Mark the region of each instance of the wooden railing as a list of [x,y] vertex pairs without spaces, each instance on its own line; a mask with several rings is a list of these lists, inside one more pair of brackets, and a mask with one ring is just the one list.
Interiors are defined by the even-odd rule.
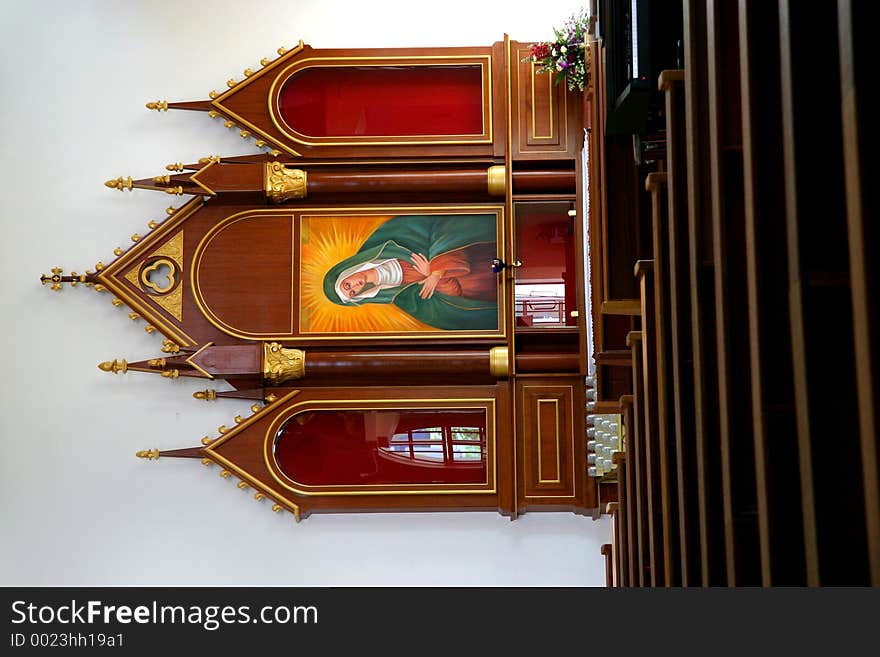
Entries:
[[[869,255],[879,243],[869,210],[877,203],[867,190],[867,164],[874,132],[868,130],[865,94],[869,63],[866,9],[848,0],[824,1],[820,10],[792,0],[742,0],[738,3],[684,1],[685,69],[662,72],[657,84],[666,95],[665,169],[649,174],[643,182],[651,200],[652,258],[633,261],[641,308],[626,341],[631,354],[632,391],[617,400],[625,422],[626,443],[615,456],[616,501],[605,509],[613,518],[609,581],[618,586],[880,585],[880,507],[877,422],[878,390],[877,269]],[[814,19],[818,10],[825,20],[822,53],[816,53]]]

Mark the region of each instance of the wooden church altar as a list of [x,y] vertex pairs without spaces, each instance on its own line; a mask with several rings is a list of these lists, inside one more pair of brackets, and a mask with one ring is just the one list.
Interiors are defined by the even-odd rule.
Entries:
[[[105,185],[124,193],[138,189],[169,195],[174,205],[127,249],[115,249],[115,259],[79,274],[55,268],[41,282],[56,291],[69,284],[93,287],[163,338],[161,350],[145,360],[114,359],[99,366],[114,375],[135,372],[205,380],[198,399],[239,398],[252,401],[251,416],[237,416],[213,436],[173,436],[176,447],[138,451],[143,458],[184,457],[199,460],[298,520],[314,512],[428,510],[494,510],[513,519],[523,512],[544,510],[594,514],[600,505],[597,478],[588,476],[587,429],[590,312],[585,278],[584,99],[524,62],[530,45],[505,39],[486,48],[316,49],[301,43],[201,100],[148,102],[147,109],[197,111],[254,141],[257,154],[170,163],[154,177],[109,179]],[[226,381],[233,390],[216,391],[216,381]]]

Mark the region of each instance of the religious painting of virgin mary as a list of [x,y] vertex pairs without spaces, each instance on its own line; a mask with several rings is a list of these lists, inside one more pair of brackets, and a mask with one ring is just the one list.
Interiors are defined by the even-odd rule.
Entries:
[[497,217],[494,212],[485,214],[412,214],[389,216],[303,217],[301,260],[301,331],[305,333],[473,332],[494,332],[499,330],[498,277],[492,270],[492,262],[498,252]]

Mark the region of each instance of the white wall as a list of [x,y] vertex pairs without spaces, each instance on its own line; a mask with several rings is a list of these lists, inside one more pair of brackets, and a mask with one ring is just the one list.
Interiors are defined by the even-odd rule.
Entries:
[[2,414],[0,418],[0,585],[604,585],[604,564],[598,547],[609,539],[610,525],[570,514],[532,513],[512,522],[495,513],[315,515],[296,526],[289,514],[276,514],[197,461],[165,459],[153,463],[134,458],[136,449],[190,447],[249,406],[243,401],[200,402],[190,396],[205,384],[136,374],[114,376],[97,370],[97,362],[121,356],[134,361],[159,355],[162,336],[145,334],[142,322],[132,322],[104,296],[82,287],[53,294],[37,280],[55,264],[78,271],[113,259],[112,249],[163,215],[171,197],[149,192],[122,193],[105,188],[102,181],[122,175],[145,177],[162,173],[166,163],[214,154],[231,155],[255,152],[254,146],[201,113],[146,111],[146,100],[201,100],[283,45],[289,47],[301,39],[315,47],[488,45],[508,34],[516,40],[544,39],[577,5],[562,0],[486,2],[448,0],[442,3],[267,0],[255,4],[230,0],[44,0],[40,2],[0,2],[0,68],[2,84],[2,178],[6,192],[0,217],[2,229]]

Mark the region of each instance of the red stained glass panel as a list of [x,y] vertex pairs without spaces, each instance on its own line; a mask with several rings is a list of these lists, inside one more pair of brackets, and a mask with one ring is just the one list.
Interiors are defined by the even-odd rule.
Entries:
[[483,73],[480,65],[442,66],[424,66],[310,67],[297,72],[284,83],[278,97],[278,109],[287,125],[301,135],[315,137],[361,137],[478,136],[483,135]]
[[482,409],[384,409],[380,410],[322,410],[299,413],[285,422],[275,436],[274,455],[280,470],[296,483],[309,486],[329,486],[400,484],[481,484],[487,481],[486,411]]

